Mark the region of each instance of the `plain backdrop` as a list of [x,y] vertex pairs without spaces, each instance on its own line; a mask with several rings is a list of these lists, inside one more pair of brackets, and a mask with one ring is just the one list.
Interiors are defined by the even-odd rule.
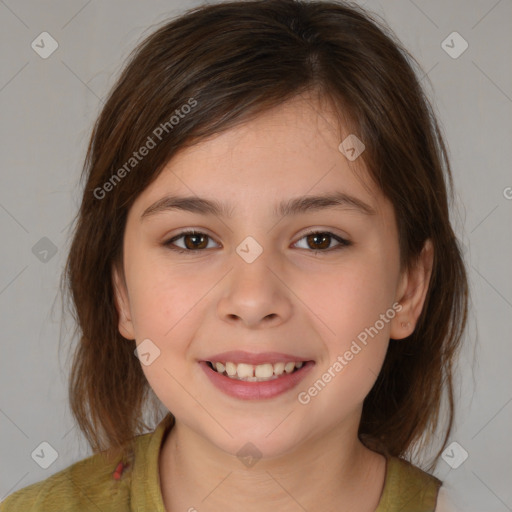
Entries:
[[[1,142],[0,230],[1,234],[0,297],[1,333],[0,372],[0,499],[25,486],[44,479],[92,453],[75,427],[67,402],[68,361],[58,345],[61,337],[64,350],[71,344],[69,331],[62,331],[58,287],[69,244],[68,229],[80,201],[79,175],[93,123],[129,52],[157,25],[200,2],[95,0],[52,1],[0,0],[1,73],[0,78]],[[434,473],[447,485],[459,510],[467,512],[512,510],[512,444],[510,440],[512,414],[511,331],[512,303],[511,239],[512,185],[512,73],[509,59],[512,52],[512,2],[508,0],[387,0],[360,3],[383,17],[424,69],[423,83],[435,106],[449,147],[456,188],[456,201],[452,209],[452,222],[463,245],[471,283],[472,302],[469,327],[459,365],[461,376],[457,389],[457,419],[447,460],[467,458],[456,468],[441,459]],[[52,40],[39,34],[47,31],[59,47],[46,59],[31,44],[45,37],[47,52]],[[47,442],[59,455],[47,469],[40,467],[34,454],[51,451]]]

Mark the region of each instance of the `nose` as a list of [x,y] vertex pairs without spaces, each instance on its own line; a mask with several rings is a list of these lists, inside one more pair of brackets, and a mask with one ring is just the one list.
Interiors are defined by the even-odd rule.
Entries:
[[236,325],[238,324],[253,329],[277,326],[285,322],[290,318],[292,311],[291,292],[282,276],[277,272],[269,267],[265,259],[262,255],[250,264],[240,258],[235,264],[225,281],[222,295],[218,302],[217,309],[218,314],[222,321]]

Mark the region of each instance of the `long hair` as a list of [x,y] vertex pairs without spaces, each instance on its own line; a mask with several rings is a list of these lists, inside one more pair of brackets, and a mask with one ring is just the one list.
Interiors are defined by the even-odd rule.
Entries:
[[[384,23],[355,4],[338,1],[254,0],[221,3],[192,9],[160,26],[136,47],[112,89],[93,128],[82,173],[85,184],[61,287],[70,296],[79,337],[70,374],[69,395],[72,414],[95,453],[108,449],[123,454],[134,437],[148,427],[142,420],[151,390],[134,352],[136,341],[124,339],[119,333],[112,278],[113,265],[122,269],[122,244],[127,214],[135,199],[159,174],[177,151],[245,122],[307,91],[329,101],[340,118],[367,146],[361,157],[370,176],[393,205],[398,225],[401,269],[412,268],[427,238],[433,240],[434,260],[428,293],[414,332],[405,341],[391,341],[380,375],[364,403],[358,436],[369,446],[379,446],[392,456],[403,456],[439,426],[443,396],[448,404],[438,458],[451,432],[454,413],[454,360],[463,336],[467,318],[468,300],[467,275],[460,249],[449,220],[449,200],[453,200],[453,185],[447,150],[432,107],[420,84],[417,64]],[[142,147],[150,148],[142,157]]]

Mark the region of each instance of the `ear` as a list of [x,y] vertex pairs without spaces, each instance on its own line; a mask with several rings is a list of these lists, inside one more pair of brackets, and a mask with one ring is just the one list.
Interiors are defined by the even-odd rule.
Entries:
[[121,276],[116,264],[114,264],[112,268],[112,276],[115,300],[115,304],[119,318],[118,328],[121,335],[125,338],[131,340],[135,340],[135,330],[131,318],[131,314],[129,305],[129,301],[126,284],[123,276]]
[[432,271],[434,254],[433,245],[430,239],[427,239],[415,265],[411,270],[402,274],[399,286],[397,292],[396,301],[402,305],[402,308],[392,320],[390,337],[393,339],[402,339],[408,337],[413,333],[418,319],[421,313],[428,290],[430,278]]

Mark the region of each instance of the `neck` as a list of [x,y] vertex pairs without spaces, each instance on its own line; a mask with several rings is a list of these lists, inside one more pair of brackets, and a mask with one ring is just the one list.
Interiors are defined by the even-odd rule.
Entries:
[[301,510],[339,510],[341,503],[344,511],[373,512],[377,506],[382,493],[385,475],[385,458],[365,447],[357,437],[357,430],[343,426],[306,441],[292,451],[273,458],[262,458],[247,466],[236,456],[223,451],[177,420],[163,443],[159,464],[162,495],[167,512],[182,510],[209,512],[244,510],[254,512],[273,508],[284,512]]

